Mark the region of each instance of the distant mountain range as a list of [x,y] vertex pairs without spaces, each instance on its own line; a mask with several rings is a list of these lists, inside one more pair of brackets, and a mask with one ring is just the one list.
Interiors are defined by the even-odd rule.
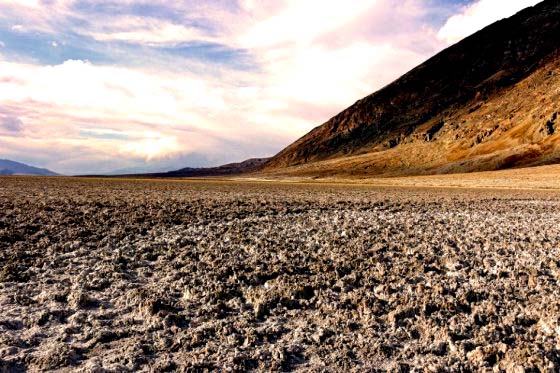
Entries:
[[507,19],[497,22],[440,53],[377,92],[361,100],[304,136],[272,158],[264,167],[264,173],[297,176],[352,176],[433,174],[480,171],[560,163],[560,0],[546,0]]
[[[495,23],[443,51],[382,89],[360,100],[322,125],[317,127],[272,158],[259,158],[210,168],[186,168],[168,172],[121,175],[135,177],[197,177],[241,175],[251,173],[282,176],[342,177],[393,176],[485,171],[560,163],[560,0],[545,0],[537,5],[526,9],[510,18]],[[9,161],[0,161],[0,173],[54,175],[51,171],[35,168]]]
[[23,175],[46,176],[57,176],[58,174],[47,169],[34,167],[21,163],[4,159],[0,159],[0,175],[4,176],[9,175]]
[[185,168],[173,171],[160,173],[138,174],[120,175],[118,176],[135,177],[146,177],[165,178],[188,177],[202,177],[225,176],[231,176],[244,174],[259,171],[269,160],[269,158],[255,158],[237,163],[232,163],[216,167],[200,168]]

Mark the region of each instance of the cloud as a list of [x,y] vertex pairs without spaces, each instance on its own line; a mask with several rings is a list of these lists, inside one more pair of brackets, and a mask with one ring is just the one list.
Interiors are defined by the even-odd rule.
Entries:
[[123,42],[147,45],[175,45],[183,43],[208,42],[216,42],[216,38],[207,26],[218,17],[222,19],[233,17],[231,13],[217,4],[186,0],[179,2],[153,1],[136,0],[116,2],[112,0],[85,1],[69,0],[47,1],[18,1],[0,0],[0,19],[10,22],[14,19],[28,21],[23,24],[19,23],[11,26],[11,31],[20,33],[33,32],[71,36],[89,37],[101,42]]
[[[286,1],[281,9],[272,14],[267,14],[248,29],[246,33],[241,35],[239,42],[247,48],[268,47],[286,43],[309,44],[320,35],[336,29],[349,22],[376,4],[377,0],[355,0],[350,7],[347,2],[337,1]],[[259,9],[261,5],[254,2],[245,2],[245,9],[253,13],[258,17],[260,14]]]
[[[210,77],[186,73],[178,74],[91,64],[87,62],[71,60],[59,65],[49,66],[0,62],[0,100],[13,112],[26,119],[26,143],[48,147],[57,138],[57,150],[84,147],[114,158],[117,169],[119,159],[136,159],[140,161],[164,159],[195,153],[207,155],[208,159],[217,163],[260,154],[271,155],[293,136],[294,128],[299,122],[290,117],[290,112],[274,112],[261,111],[262,117],[256,120],[247,119],[246,105],[259,105],[258,91],[250,86],[238,87]],[[81,172],[56,165],[56,169],[66,172]],[[272,139],[264,145],[260,144],[263,138]]]
[[22,6],[26,8],[37,8],[41,5],[39,0],[13,0],[9,1],[3,0],[0,3],[5,3],[17,5]]
[[[0,102],[6,103],[26,121],[26,143],[51,147],[55,138],[57,149],[80,149],[82,163],[88,153],[93,165],[100,156],[112,158],[116,169],[122,163],[178,159],[187,154],[201,154],[216,164],[256,156],[269,156],[356,100],[383,86],[439,48],[437,42],[420,52],[409,46],[380,34],[397,21],[414,26],[414,40],[424,40],[431,30],[420,30],[424,15],[432,10],[420,7],[421,1],[409,0],[400,5],[388,0],[356,0],[352,7],[340,1],[323,2],[286,0],[258,1],[243,1],[231,9],[208,2],[157,3],[158,13],[143,14],[126,6],[143,2],[122,2],[118,11],[99,10],[111,3],[102,1],[86,11],[67,1],[53,3],[57,10],[55,19],[47,18],[48,7],[40,4],[35,8],[10,7],[12,13],[29,13],[36,22],[25,23],[54,34],[49,40],[64,40],[57,28],[80,19],[72,31],[105,43],[123,42],[143,45],[142,55],[127,58],[157,61],[152,66],[102,65],[76,59],[50,65],[26,64],[0,61]],[[187,42],[209,43],[218,42],[231,50],[241,50],[254,61],[256,68],[248,71],[221,64],[211,59],[200,59],[201,71],[185,65],[181,71],[161,64],[160,46],[171,46]],[[81,172],[57,159],[51,167],[64,172]],[[183,65],[183,61],[168,59],[169,63]]]
[[248,0],[230,1],[100,0],[16,1],[0,0],[0,31],[5,32],[8,46],[0,57],[0,103],[6,115],[25,123],[17,138],[5,129],[0,134],[0,147],[6,154],[26,160],[31,154],[37,157],[34,162],[65,173],[107,172],[113,169],[143,167],[147,165],[208,166],[256,156],[269,156],[362,97],[377,90],[446,46],[460,33],[479,24],[486,10],[495,18],[502,16],[484,0],[463,8],[441,0],[326,0]]
[[87,139],[91,139],[114,140],[122,143],[120,150],[120,155],[126,156],[130,156],[138,158],[143,158],[147,161],[168,157],[171,154],[181,154],[181,149],[176,136],[165,136],[158,132],[152,131],[124,131],[100,128],[85,128],[79,131],[79,135]]
[[20,134],[23,130],[23,122],[18,118],[10,115],[0,114],[0,134],[10,135],[11,136]]
[[470,35],[500,19],[507,18],[513,15],[521,10],[530,6],[534,6],[543,0],[510,0],[506,1],[500,0],[479,0],[462,8],[460,13],[452,16],[440,30],[438,34],[438,38],[449,43],[454,43]]
[[[384,86],[446,45],[435,38],[434,31],[426,26],[426,18],[439,11],[427,2],[420,0],[395,1],[385,0],[355,0],[351,6],[342,1],[262,1],[253,0],[241,2],[242,8],[249,14],[252,21],[244,28],[239,28],[232,40],[235,45],[250,51],[261,68],[266,84],[262,89],[272,99],[265,103],[272,108],[287,105],[305,107],[331,107],[330,116],[360,98]],[[329,117],[317,118],[317,125]]]
[[119,41],[157,46],[162,45],[175,45],[183,43],[196,42],[211,42],[215,43],[219,40],[208,35],[196,27],[187,27],[183,25],[148,17],[122,17],[117,20],[112,19],[113,24],[107,25],[100,30],[95,30],[91,31],[85,30],[83,33],[90,36],[99,41]]
[[176,137],[172,136],[163,136],[156,132],[146,132],[143,139],[135,141],[129,142],[121,148],[121,154],[126,156],[143,157],[148,161],[155,159],[161,158],[162,155],[167,155],[175,153],[180,154],[181,148]]

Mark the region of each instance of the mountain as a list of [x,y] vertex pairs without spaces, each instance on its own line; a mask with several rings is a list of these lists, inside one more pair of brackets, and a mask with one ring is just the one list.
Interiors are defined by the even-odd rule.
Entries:
[[6,176],[7,175],[24,175],[47,176],[57,176],[58,174],[47,169],[33,167],[25,164],[4,159],[0,159],[0,175]]
[[[129,175],[133,175],[148,174],[156,172],[161,173],[167,172],[170,168],[161,168],[146,166],[140,166],[138,167],[130,167],[117,169],[109,172],[102,172],[97,175],[102,176],[110,176]],[[92,176],[91,174],[87,176]]]
[[269,160],[269,158],[256,158],[237,163],[232,163],[220,166],[208,168],[185,168],[174,171],[159,173],[124,175],[119,176],[129,176],[133,177],[137,176],[162,178],[181,177],[201,177],[224,176],[231,176],[245,174],[260,170]]
[[428,174],[478,171],[556,163],[560,161],[560,15],[560,0],[547,0],[486,28],[443,51],[384,88],[361,100],[298,140],[271,159],[264,168],[267,173],[328,176],[333,175],[389,175]]

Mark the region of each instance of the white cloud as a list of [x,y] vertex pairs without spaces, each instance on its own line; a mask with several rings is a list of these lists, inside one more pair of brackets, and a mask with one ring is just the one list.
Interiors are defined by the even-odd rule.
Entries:
[[160,158],[167,155],[175,153],[180,154],[181,148],[176,137],[172,136],[165,136],[156,132],[146,132],[141,140],[133,141],[126,143],[121,149],[121,154],[125,156],[142,157],[149,161]]
[[99,41],[122,41],[150,45],[170,45],[195,41],[200,42],[220,42],[216,39],[194,27],[189,27],[163,20],[147,17],[113,17],[105,22],[97,22],[98,29],[94,30],[80,30],[83,34],[88,35]]
[[36,8],[40,6],[41,5],[39,0],[12,0],[7,2],[31,8]]
[[[234,12],[213,8],[211,3],[197,2],[162,3],[161,6],[199,8],[186,14],[197,14],[209,27],[203,30],[160,19],[117,15],[91,19],[91,28],[73,30],[101,41],[127,41],[147,46],[179,43],[191,40],[217,42],[233,49],[245,50],[260,67],[255,71],[247,72],[215,66],[207,60],[208,73],[202,74],[186,69],[175,74],[156,67],[150,70],[96,65],[82,61],[70,61],[54,66],[25,65],[0,61],[0,102],[7,104],[26,124],[25,143],[52,147],[54,138],[58,149],[88,148],[82,153],[111,155],[115,159],[159,159],[185,153],[205,154],[209,159],[233,161],[242,157],[270,155],[358,99],[384,85],[434,52],[418,53],[386,36],[380,37],[369,31],[372,24],[384,30],[395,26],[386,21],[388,14],[408,25],[420,24],[418,11],[421,0],[408,0],[400,5],[388,0],[354,0],[351,7],[344,1],[245,0],[240,10]],[[89,16],[71,11],[70,2],[57,1],[57,12],[49,11],[48,5],[41,5],[36,9],[23,11],[16,7],[8,8],[28,24],[54,34],[70,13],[74,19]],[[415,30],[412,40],[425,40],[426,32]],[[74,172],[55,163],[51,168]],[[30,14],[31,23],[22,14]],[[103,133],[90,132],[96,128]]]
[[[266,14],[264,18],[258,21],[248,29],[246,33],[240,35],[240,44],[249,48],[274,46],[288,42],[303,45],[309,44],[320,35],[336,29],[349,22],[376,4],[377,0],[355,0],[349,4],[344,1],[330,1],[320,0],[300,1],[285,1],[282,8],[273,14]],[[246,2],[245,6],[253,12],[255,11],[255,4]],[[256,16],[260,15],[257,10]]]
[[[301,123],[290,116],[289,111],[271,113],[259,108],[265,98],[257,96],[258,88],[249,86],[241,87],[231,86],[218,79],[187,73],[178,74],[96,65],[82,61],[67,61],[61,65],[51,66],[27,65],[0,61],[0,100],[7,109],[26,121],[26,138],[37,141],[43,140],[46,146],[53,137],[68,147],[77,145],[97,148],[99,152],[142,159],[158,159],[186,153],[208,154],[209,158],[223,159],[236,154],[247,155],[242,151],[232,151],[230,144],[253,144],[255,149],[260,137],[272,139],[270,145],[287,142]],[[106,136],[81,136],[80,132],[91,130],[92,124],[103,129]],[[255,105],[254,113],[260,113],[262,122],[247,119],[247,105]],[[116,133],[122,136],[109,136]]]
[[330,49],[320,45],[309,46],[293,55],[289,49],[282,51],[275,50],[265,53],[267,71],[270,81],[270,89],[276,97],[286,100],[290,99],[299,103],[330,106],[338,109],[370,93],[377,88],[381,87],[406,69],[421,61],[422,57],[410,51],[398,49],[389,43],[379,45],[362,42],[357,42],[338,49]]
[[[290,106],[292,111],[302,112],[297,107],[323,107],[314,124],[305,126],[306,130],[326,120],[348,105],[390,82],[443,47],[444,43],[435,41],[423,52],[415,51],[415,42],[425,43],[426,39],[435,39],[433,32],[427,28],[422,28],[422,18],[433,10],[422,0],[393,1],[389,0],[356,0],[349,3],[345,1],[293,0],[277,0],[273,1],[245,0],[240,3],[249,16],[250,22],[237,28],[230,38],[233,44],[250,51],[261,67],[263,73],[261,94],[269,98],[264,104],[272,110]],[[408,25],[395,30],[397,23]],[[400,41],[405,39],[412,47]]]
[[52,34],[64,34],[70,31],[74,34],[91,37],[99,41],[121,41],[149,45],[170,45],[191,42],[219,42],[207,30],[187,25],[193,22],[197,24],[209,24],[219,19],[233,19],[231,12],[220,10],[217,6],[194,0],[184,0],[179,2],[135,0],[125,0],[117,2],[110,0],[103,0],[95,1],[96,7],[103,8],[106,4],[111,9],[137,5],[142,6],[159,7],[181,16],[173,21],[149,15],[129,15],[125,12],[116,11],[104,13],[81,11],[80,7],[89,2],[81,3],[75,0],[63,0],[51,1],[29,0],[22,1],[0,0],[0,18],[8,22],[14,19],[28,21],[24,24],[14,24],[11,31],[22,32],[34,31]]
[[448,19],[446,23],[440,30],[438,34],[438,38],[449,43],[454,43],[501,19],[510,17],[519,11],[530,6],[534,6],[543,0],[478,0],[472,4],[464,7],[460,13]]
[[[145,55],[128,56],[120,65],[106,66],[71,60],[55,66],[43,66],[7,62],[0,56],[0,102],[7,115],[20,118],[25,125],[22,140],[0,135],[0,146],[18,154],[29,153],[29,149],[37,148],[39,154],[51,154],[54,163],[48,167],[66,172],[80,172],[83,163],[100,164],[112,159],[117,169],[122,164],[130,165],[131,160],[152,161],[196,153],[216,162],[240,160],[244,157],[270,155],[362,97],[380,88],[458,38],[523,7],[521,0],[496,1],[481,0],[452,17],[438,34],[425,21],[440,9],[427,0],[241,0],[237,9],[229,9],[220,2],[189,0],[179,2],[136,0],[124,0],[115,4],[154,4],[184,18],[171,20],[147,16],[132,16],[117,12],[113,14],[87,14],[72,6],[73,0],[50,2],[27,0],[23,2],[0,0],[0,18],[7,22],[14,19],[21,23],[14,31],[38,31],[48,33],[55,40],[63,41],[70,24],[73,33],[101,42],[123,41],[140,45]],[[198,61],[205,67],[196,73],[183,59],[160,61],[157,47],[196,41],[221,44],[225,49],[241,50],[258,67],[253,71],[241,71],[207,60]],[[126,68],[133,59],[139,59],[152,68]],[[61,152],[76,155],[71,163],[58,156]]]

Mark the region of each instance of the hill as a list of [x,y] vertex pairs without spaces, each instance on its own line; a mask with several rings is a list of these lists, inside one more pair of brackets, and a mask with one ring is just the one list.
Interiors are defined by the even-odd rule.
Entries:
[[264,169],[268,173],[323,176],[344,175],[354,176],[432,174],[480,171],[558,163],[560,159],[560,129],[558,116],[560,111],[560,3],[556,0],[547,0],[512,17],[498,22],[445,50],[379,91],[361,100],[295,142],[270,160]]
[[173,178],[203,177],[226,176],[233,176],[259,171],[269,160],[269,158],[252,158],[254,159],[249,159],[242,162],[228,164],[215,167],[203,168],[191,168],[189,167],[173,171],[158,173],[143,174],[123,175],[118,176],[135,177]]
[[4,159],[0,159],[0,175],[4,176],[9,175],[24,175],[47,176],[57,176],[58,174],[47,169],[30,166],[25,164],[13,161]]

